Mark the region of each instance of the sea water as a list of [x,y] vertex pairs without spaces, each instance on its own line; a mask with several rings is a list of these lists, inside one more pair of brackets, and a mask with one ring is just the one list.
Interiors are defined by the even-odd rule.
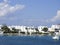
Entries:
[[0,36],[0,45],[60,45],[60,40],[53,40],[51,36]]

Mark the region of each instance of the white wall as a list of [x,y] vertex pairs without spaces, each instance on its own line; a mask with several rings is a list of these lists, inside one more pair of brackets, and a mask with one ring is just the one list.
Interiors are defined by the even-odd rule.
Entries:
[[46,27],[48,26],[38,26],[39,33],[40,32],[45,32],[41,30]]

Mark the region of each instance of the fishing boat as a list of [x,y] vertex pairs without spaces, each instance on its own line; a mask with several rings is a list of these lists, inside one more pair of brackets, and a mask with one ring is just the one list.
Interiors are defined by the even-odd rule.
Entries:
[[0,31],[0,35],[3,34],[3,31]]
[[59,40],[59,33],[57,32],[55,32],[55,36],[51,37],[55,40]]
[[51,38],[55,39],[53,40],[59,40],[59,36],[55,36]]

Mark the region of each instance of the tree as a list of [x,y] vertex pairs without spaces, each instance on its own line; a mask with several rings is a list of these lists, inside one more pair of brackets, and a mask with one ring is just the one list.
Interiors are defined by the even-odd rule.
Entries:
[[38,28],[35,28],[36,31],[39,32]]
[[10,33],[10,29],[6,26],[8,25],[3,25],[1,28],[3,32],[4,30],[4,33]]
[[46,27],[42,29],[42,31],[47,32],[48,30],[48,28]]
[[60,29],[55,28],[55,31],[58,32],[59,32]]
[[39,32],[38,28],[35,28],[37,34],[38,32],[39,34]]
[[12,31],[13,29],[13,33],[18,33],[18,29],[15,29],[13,26]]

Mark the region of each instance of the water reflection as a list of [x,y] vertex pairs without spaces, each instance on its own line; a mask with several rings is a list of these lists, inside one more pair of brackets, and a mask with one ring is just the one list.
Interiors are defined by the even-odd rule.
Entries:
[[[55,33],[49,33],[49,34],[31,34],[31,35],[28,34],[21,34],[21,33],[18,34],[18,33],[4,33],[1,35],[0,36],[34,36],[35,37],[36,36],[42,37],[42,36],[51,36],[52,39],[56,40],[56,39],[59,40],[59,37],[58,36],[56,36],[56,34]],[[55,37],[54,36],[55,36]],[[57,38],[56,38],[57,37]]]

